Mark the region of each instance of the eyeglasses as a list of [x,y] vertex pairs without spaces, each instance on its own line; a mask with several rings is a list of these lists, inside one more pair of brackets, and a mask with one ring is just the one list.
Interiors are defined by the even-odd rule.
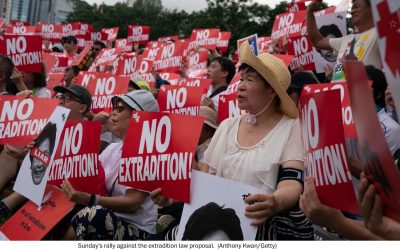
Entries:
[[78,102],[78,103],[82,103],[81,100],[72,97],[67,95],[56,95],[55,98],[65,103],[67,103],[71,101],[72,100]]
[[100,51],[101,49],[97,47],[92,47],[91,49],[96,52]]
[[133,111],[134,110],[130,108],[125,105],[121,102],[117,102],[116,104],[113,104],[113,109],[112,107],[113,112],[115,110],[119,113],[123,112],[125,110]]

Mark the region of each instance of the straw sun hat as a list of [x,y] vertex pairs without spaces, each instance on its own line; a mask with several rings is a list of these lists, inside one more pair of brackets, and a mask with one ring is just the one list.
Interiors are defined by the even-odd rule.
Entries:
[[246,64],[252,67],[256,71],[267,81],[274,90],[278,96],[280,100],[280,110],[286,115],[291,118],[297,118],[298,114],[296,106],[294,102],[287,93],[286,91],[289,86],[291,81],[291,77],[290,73],[285,65],[282,60],[272,55],[267,53],[263,53],[257,56],[253,52],[250,46],[247,41],[240,46],[239,51],[239,59],[242,64]]

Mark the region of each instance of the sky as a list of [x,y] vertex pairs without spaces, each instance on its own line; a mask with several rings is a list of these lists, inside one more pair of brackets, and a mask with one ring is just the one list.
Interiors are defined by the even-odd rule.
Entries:
[[[206,8],[207,5],[206,0],[161,0],[165,8],[171,9],[186,10],[184,11],[190,12],[200,10]],[[123,0],[85,0],[90,4],[103,2],[109,5],[113,5],[117,2],[126,2]],[[283,1],[281,0],[255,0],[256,2],[269,5],[273,7],[278,3]],[[336,4],[342,0],[326,0],[324,1],[328,3],[328,5],[332,5]]]

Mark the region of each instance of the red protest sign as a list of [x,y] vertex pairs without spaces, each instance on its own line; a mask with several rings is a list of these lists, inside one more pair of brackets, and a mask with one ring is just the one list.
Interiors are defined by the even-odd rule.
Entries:
[[203,93],[206,94],[208,90],[210,85],[211,85],[212,81],[211,79],[191,78],[185,78],[181,80],[179,84],[184,86],[195,87],[200,87],[205,90],[204,91]]
[[68,63],[70,59],[66,55],[59,53],[49,53],[43,52],[42,55],[43,59],[43,63],[44,63],[46,67],[47,73],[65,73],[66,70],[68,66]]
[[177,85],[179,81],[180,77],[180,75],[175,73],[164,72],[159,74],[161,78],[167,81],[172,85]]
[[290,64],[290,68],[294,71],[303,70],[315,70],[315,66],[313,54],[313,48],[310,39],[306,36],[297,36],[288,39],[288,51],[290,55],[294,55],[294,57],[291,62]]
[[318,196],[322,203],[334,208],[351,213],[359,213],[357,202],[353,187],[352,180],[347,161],[341,111],[340,94],[339,90],[333,90],[307,95],[302,95],[300,99],[300,117],[302,132],[303,143],[307,152],[306,161],[308,175],[314,177]]
[[0,54],[6,55],[11,58],[17,68],[22,71],[31,72],[41,72],[42,67],[41,63],[42,61],[42,37],[38,36],[18,35],[4,35],[2,40],[0,38]]
[[94,56],[90,46],[86,46],[81,52],[69,65],[72,66],[77,66],[81,69],[85,69],[88,62],[88,59]]
[[195,78],[197,77],[202,78],[207,76],[208,58],[208,51],[201,51],[199,52],[193,53],[189,55],[188,55],[187,59],[186,68],[186,72],[187,76],[191,78]]
[[217,48],[223,53],[227,52],[229,44],[229,41],[231,36],[231,32],[221,31],[219,33],[217,44]]
[[50,39],[53,42],[60,42],[60,40],[63,36],[63,25],[61,24],[48,24],[39,22],[39,23],[36,24],[36,33],[44,38]]
[[158,94],[157,100],[161,111],[167,111],[171,113],[180,114],[192,115],[196,116],[199,115],[200,102],[203,94],[201,87],[193,87],[170,85],[162,85]]
[[103,28],[101,31],[106,34],[107,34],[107,39],[105,40],[110,41],[115,41],[117,37],[119,29],[119,27],[116,27],[112,28]]
[[367,75],[363,64],[358,61],[345,61],[345,72],[348,85],[350,99],[355,125],[357,132],[361,153],[361,159],[365,174],[370,181],[373,182],[377,194],[381,197],[384,204],[384,214],[400,222],[400,193],[397,191],[400,190],[400,174],[394,163],[394,161],[385,138],[377,116],[375,104],[372,97],[372,93],[368,83]]
[[200,133],[203,125],[204,117],[161,113],[134,112],[123,147],[118,182],[123,185],[146,191],[151,191],[161,187],[165,196],[171,198],[185,202],[190,202],[190,190],[191,168]]
[[293,3],[289,3],[285,8],[285,11],[288,12],[295,12],[302,11],[306,10],[305,2],[291,2]]
[[89,71],[93,72],[96,71],[96,68],[103,65],[106,66],[107,66],[113,63],[117,58],[122,51],[123,53],[123,49],[121,48],[106,48],[102,50],[101,51],[90,68]]
[[173,43],[166,43],[162,45],[161,49],[158,50],[157,54],[156,59],[154,62],[154,69],[158,72],[166,72],[179,73],[179,70],[182,65],[183,52],[187,44],[185,43],[180,42],[177,42]]
[[123,50],[123,52],[131,52],[133,47],[133,43],[128,42],[128,40],[126,39],[116,39],[115,42],[115,48],[122,48]]
[[317,93],[323,91],[327,91],[336,89],[340,90],[340,95],[343,125],[344,129],[345,138],[356,138],[357,136],[352,114],[347,86],[348,84],[344,83],[334,82],[336,83],[318,84],[308,84],[304,86],[302,94]]
[[46,83],[47,81],[47,86],[46,86],[52,93],[52,95],[50,96],[54,97],[56,93],[56,92],[53,91],[53,88],[56,86],[63,84],[63,81],[64,73],[48,73]]
[[116,62],[115,74],[118,75],[131,75],[138,71],[139,69],[141,57],[139,56],[135,53],[127,53],[129,54],[124,54],[119,56]]
[[47,185],[42,205],[39,207],[31,201],[29,201],[22,207],[10,218],[6,221],[4,225],[0,228],[0,232],[9,240],[41,240],[59,221],[71,211],[75,204],[69,200],[63,191],[51,185]]
[[36,26],[22,26],[8,25],[6,29],[6,34],[11,35],[34,35],[36,30]]
[[109,73],[91,73],[85,72],[78,75],[77,84],[80,84],[88,89],[92,96],[92,103],[91,108],[92,112],[97,113],[101,111],[105,111],[111,113],[112,109],[112,104],[111,100],[113,96],[118,95],[122,95],[126,93],[128,89],[129,81],[130,81],[129,77],[119,76]]
[[257,42],[258,40],[258,49],[260,53],[268,52],[270,51],[271,41],[271,37],[269,36],[265,36],[267,37],[258,37]]
[[400,53],[400,35],[399,31],[400,17],[400,6],[398,1],[377,0],[372,2],[371,8],[373,13],[374,21],[377,30],[380,55],[381,61],[385,69],[385,76],[390,87],[398,117],[400,117],[400,65],[398,56]]
[[151,60],[155,60],[157,56],[158,52],[161,48],[164,43],[155,41],[152,41],[148,43],[146,48],[144,50],[142,55],[144,59],[145,58]]
[[109,40],[107,40],[109,35],[106,33],[102,31],[91,31],[93,32],[89,32],[90,36],[90,40],[92,43],[90,44],[93,44],[94,41],[101,41],[105,42]]
[[29,22],[27,22],[19,20],[12,20],[11,23],[12,25],[19,26],[28,26],[30,25]]
[[147,44],[149,40],[150,28],[150,26],[128,25],[128,33],[127,38],[129,42],[137,43],[142,44]]
[[306,27],[304,24],[306,15],[306,11],[300,11],[296,12],[288,12],[281,14],[277,15],[275,19],[272,31],[271,36],[273,40],[278,40],[285,36],[288,37],[294,37],[299,36],[306,33]]
[[56,153],[52,162],[48,178],[48,183],[59,187],[64,179],[68,179],[73,187],[77,190],[93,194],[98,192],[97,184],[98,178],[98,155],[100,144],[100,139],[101,125],[99,122],[85,121],[72,121],[68,120],[65,124],[57,149]]
[[219,38],[219,34],[220,30],[218,29],[194,29],[192,32],[190,41],[189,45],[189,49],[196,48],[194,47],[200,46],[203,48],[210,50],[214,49],[217,47],[217,43]]
[[28,98],[12,96],[0,96],[0,144],[5,144],[7,143],[16,145],[25,146],[38,136],[52,113],[58,104],[58,100],[45,98]]

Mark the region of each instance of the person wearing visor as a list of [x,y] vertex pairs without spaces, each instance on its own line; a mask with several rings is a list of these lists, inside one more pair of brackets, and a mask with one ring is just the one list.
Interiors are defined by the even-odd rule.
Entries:
[[157,209],[154,203],[152,202],[148,193],[124,186],[118,183],[118,171],[120,164],[123,141],[127,133],[133,110],[141,111],[158,112],[159,109],[158,103],[150,92],[145,90],[138,90],[130,92],[123,96],[117,96],[112,99],[113,109],[111,118],[113,132],[123,140],[117,143],[112,143],[99,155],[99,160],[105,171],[105,182],[108,196],[101,196],[93,195],[75,190],[67,180],[63,182],[62,187],[67,196],[75,203],[86,206],[73,217],[71,225],[63,239],[94,240],[145,240],[155,233],[155,228],[157,216]]

